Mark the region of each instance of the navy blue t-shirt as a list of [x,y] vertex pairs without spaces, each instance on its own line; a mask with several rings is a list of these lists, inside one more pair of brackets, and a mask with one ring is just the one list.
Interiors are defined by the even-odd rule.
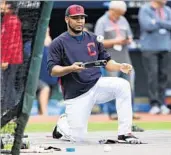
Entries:
[[[48,58],[47,61],[47,65],[49,73],[51,73],[52,68],[56,65],[65,66],[69,66],[71,65],[75,62],[88,62],[98,60],[110,60],[110,56],[109,55],[104,48],[103,45],[96,40],[96,36],[92,33],[87,32],[83,32],[83,36],[81,37],[75,37],[71,36],[68,32],[65,32],[59,36],[55,39],[52,42],[49,48]],[[64,99],[70,99],[74,98],[83,94],[93,87],[101,76],[101,73],[100,68],[90,68],[82,71],[78,73],[73,72],[61,77],[61,83],[63,91]]]

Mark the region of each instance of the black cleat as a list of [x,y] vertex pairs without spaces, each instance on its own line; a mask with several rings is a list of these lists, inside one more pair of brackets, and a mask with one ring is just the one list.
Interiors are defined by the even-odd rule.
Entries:
[[118,142],[121,143],[134,144],[142,144],[142,142],[140,141],[141,140],[131,134],[127,135],[119,135],[118,138]]
[[57,131],[57,127],[56,125],[53,131],[52,136],[54,139],[60,139],[62,136],[62,134]]

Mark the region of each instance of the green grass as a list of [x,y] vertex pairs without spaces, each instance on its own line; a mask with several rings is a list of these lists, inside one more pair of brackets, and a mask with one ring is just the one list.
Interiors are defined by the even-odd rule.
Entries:
[[[171,122],[138,122],[134,124],[138,125],[140,127],[144,128],[146,130],[171,130]],[[117,124],[116,122],[112,122],[108,123],[103,122],[101,123],[89,123],[88,130],[91,131],[108,131],[117,130]],[[52,132],[53,129],[55,125],[54,123],[43,123],[39,124],[28,124],[26,128],[25,132]]]

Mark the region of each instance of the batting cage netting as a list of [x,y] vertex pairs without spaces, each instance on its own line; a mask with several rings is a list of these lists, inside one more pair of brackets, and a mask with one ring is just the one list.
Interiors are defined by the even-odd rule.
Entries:
[[[45,1],[4,1],[1,7],[1,67],[1,127],[1,153],[7,153],[11,154],[12,151],[11,150],[14,145],[22,147],[26,147],[27,144],[21,145],[15,145],[21,143],[20,138],[16,139],[17,135],[24,137],[21,129],[16,129],[20,124],[24,124],[28,120],[28,116],[26,114],[26,118],[19,122],[17,117],[21,116],[23,105],[24,95],[26,87],[33,50],[38,27],[41,25],[39,23],[44,6]],[[22,114],[23,119],[25,116],[25,114]],[[17,151],[16,153],[12,153],[13,154],[18,155]]]

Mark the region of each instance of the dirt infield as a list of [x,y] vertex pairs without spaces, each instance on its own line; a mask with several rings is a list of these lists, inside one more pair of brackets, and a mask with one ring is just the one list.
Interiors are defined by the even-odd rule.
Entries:
[[[136,122],[171,122],[171,115],[152,115],[145,113],[137,113],[138,116],[140,116],[140,120],[136,120]],[[30,116],[29,123],[39,123],[50,122],[54,123],[58,121],[57,120],[59,116]],[[106,115],[91,115],[89,119],[89,122],[112,122],[112,120],[109,120],[108,116]]]
[[[21,155],[37,155],[35,154],[42,155],[68,155],[69,153],[73,155],[106,155],[104,154],[111,155],[154,155],[171,155],[171,148],[170,150],[171,142],[171,131],[164,131],[160,130],[162,131],[148,131],[137,133],[134,134],[142,140],[140,141],[147,143],[147,144],[136,145],[126,144],[111,144],[107,145],[112,149],[108,152],[105,152],[104,149],[105,145],[103,144],[98,144],[99,140],[105,139],[107,138],[115,140],[117,139],[117,132],[112,131],[100,132],[90,132],[87,136],[87,140],[83,143],[73,143],[71,142],[54,139],[50,137],[51,133],[28,133],[28,136],[31,143],[34,148],[39,146],[44,147],[50,147],[48,146],[56,147],[62,149],[62,151],[56,151],[48,153],[21,153]],[[66,152],[66,148],[74,148],[76,152]]]
[[[134,134],[144,142],[148,144],[137,145],[123,144],[109,144],[110,148],[111,146],[111,151],[107,152],[104,152],[104,145],[98,143],[100,139],[101,140],[107,138],[115,140],[117,139],[117,132],[115,131],[93,132],[89,132],[87,137],[87,141],[84,143],[73,143],[71,142],[54,139],[52,138],[51,133],[25,133],[28,134],[28,139],[30,142],[31,146],[33,146],[35,151],[36,146],[37,147],[46,147],[46,148],[50,146],[55,147],[62,149],[62,151],[58,151],[47,153],[21,153],[21,155],[34,155],[38,154],[43,155],[51,155],[53,154],[66,155],[70,152],[66,152],[66,148],[74,148],[76,152],[72,152],[72,154],[77,155],[87,155],[87,154],[91,155],[95,154],[102,155],[106,154],[111,155],[115,154],[122,155],[128,154],[135,155],[145,155],[143,154],[150,155],[154,154],[157,155],[171,155],[171,148],[170,150],[171,142],[171,131],[167,130],[161,130],[157,131],[151,130],[150,131],[146,130],[145,132],[138,132]],[[142,118],[140,120],[136,120],[136,122],[171,122],[171,115],[151,115],[143,113],[136,114]],[[31,116],[28,122],[33,124],[35,123],[56,122],[58,118],[58,116]],[[89,121],[90,122],[112,122],[108,117],[107,115],[91,115]]]

